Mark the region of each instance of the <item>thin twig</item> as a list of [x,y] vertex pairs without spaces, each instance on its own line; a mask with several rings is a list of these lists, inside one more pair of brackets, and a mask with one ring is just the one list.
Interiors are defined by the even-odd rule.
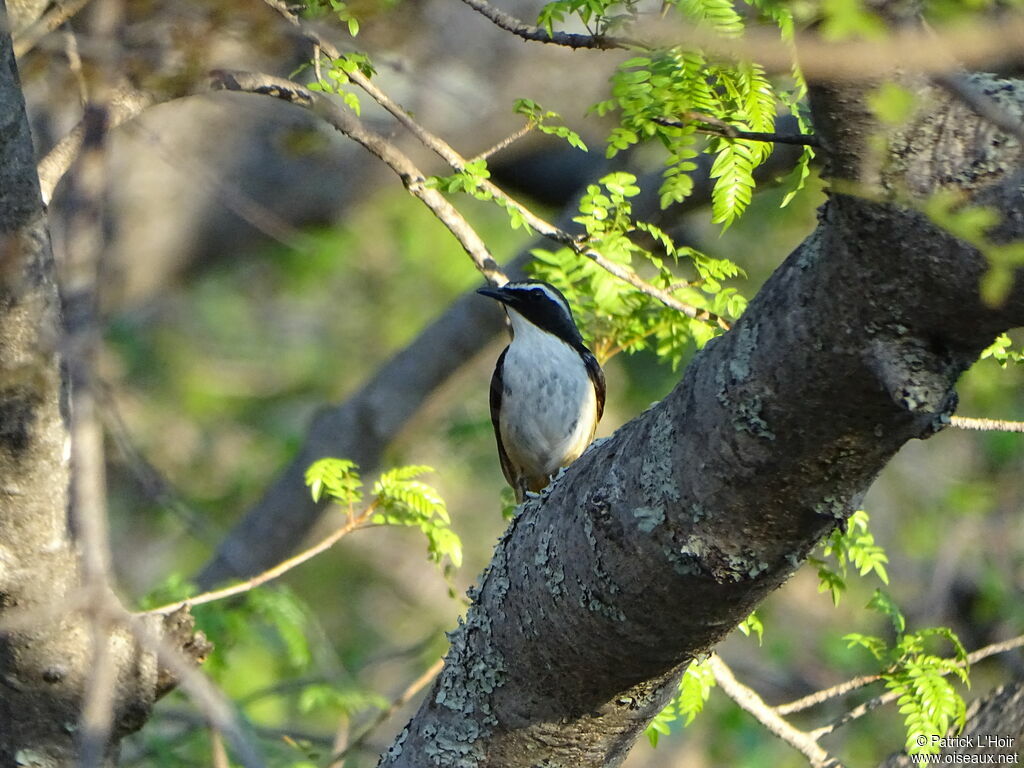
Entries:
[[85,7],[92,0],[70,0],[56,3],[52,9],[18,34],[14,40],[14,50],[16,58],[20,58],[33,49],[41,39],[61,26]]
[[[867,714],[877,708],[893,701],[899,697],[899,693],[890,691],[869,700],[848,711],[831,723],[811,731],[810,735],[817,740],[845,725]],[[985,646],[967,655],[966,663],[961,666],[968,666],[991,656],[1006,652],[1017,648],[1024,647],[1024,634],[1010,639]],[[942,671],[943,676],[951,673],[948,671]]]
[[397,697],[392,701],[386,709],[381,711],[367,727],[352,741],[342,749],[333,755],[327,768],[340,768],[345,758],[353,751],[360,748],[374,731],[389,719],[437,676],[444,664],[444,658],[438,660],[413,682]]
[[[585,237],[577,237],[550,223],[516,200],[486,178],[479,181],[481,189],[511,209],[515,210],[530,227],[543,236],[568,247],[577,254],[593,261],[614,276],[624,281],[670,308],[680,312],[691,318],[717,323],[724,330],[729,330],[729,323],[718,315],[677,299],[669,293],[646,282],[629,267],[613,262],[591,247]],[[446,142],[423,127],[407,112],[383,92],[367,77],[357,70],[348,76],[405,126],[426,147],[434,152],[458,172],[466,171],[468,161]]]
[[[94,378],[101,342],[98,290],[101,284],[102,257],[107,247],[101,222],[105,202],[107,111],[103,102],[85,104],[83,150],[74,174],[74,186],[61,279],[64,292],[65,350],[70,392],[71,514],[76,540],[80,547],[83,591],[90,597],[84,605],[90,643],[90,665],[78,726],[79,761],[83,768],[98,768],[108,762],[108,750],[115,703],[117,663],[110,647],[111,626],[107,612],[111,557],[109,544],[103,426],[99,416]],[[99,10],[97,25],[100,34],[111,32],[103,22],[116,19],[116,9],[108,8],[115,0],[107,0]]]
[[1013,432],[1020,433],[1024,432],[1024,422],[1017,421],[995,420],[994,419],[953,416],[950,419],[950,425],[959,429],[979,431],[992,431]]
[[507,279],[483,241],[454,206],[436,189],[427,184],[426,178],[411,159],[390,142],[368,128],[353,114],[346,111],[331,100],[319,96],[289,81],[262,74],[219,70],[211,73],[211,86],[215,89],[245,92],[275,97],[310,110],[333,127],[356,141],[381,160],[398,175],[410,193],[425,203],[455,237],[487,280],[493,284],[503,285]]
[[481,160],[485,160],[507,148],[530,133],[537,125],[532,122],[528,122],[520,129],[503,139],[495,145],[471,158],[470,162],[476,162]]
[[201,541],[215,546],[221,536],[205,515],[200,514],[185,503],[181,495],[174,487],[146,458],[133,440],[130,430],[125,422],[112,388],[108,383],[100,381],[97,385],[97,396],[101,411],[101,416],[108,436],[117,448],[131,473],[144,491],[153,501],[173,513],[180,520],[187,531]]
[[79,91],[79,95],[83,104],[88,101],[88,93],[82,65],[82,61],[75,34],[69,23],[63,27],[63,35],[65,43],[65,50],[69,68],[74,78]]
[[877,674],[860,676],[831,687],[775,707],[776,712],[781,715],[786,715],[802,711],[871,684],[880,680],[881,676]]
[[146,611],[146,614],[168,614],[186,606],[191,607],[216,601],[247,592],[282,575],[327,550],[343,537],[365,525],[375,508],[373,503],[358,516],[349,517],[342,526],[316,544],[245,581],[220,589],[207,592],[194,597],[168,604]]
[[312,239],[279,215],[247,194],[238,186],[225,181],[223,175],[212,172],[206,164],[190,159],[189,155],[174,151],[155,133],[137,121],[126,127],[148,142],[167,166],[186,177],[193,183],[197,181],[215,191],[220,203],[256,230],[298,254],[312,255],[314,248]]
[[[819,147],[820,143],[816,136],[808,134],[781,134],[769,132],[757,132],[742,130],[714,117],[697,113],[688,113],[688,117],[695,122],[705,123],[708,127],[697,126],[695,130],[699,133],[726,138],[758,141],[773,143]],[[668,127],[686,128],[689,123],[667,118],[654,118],[651,122]]]
[[555,31],[549,32],[544,28],[528,24],[513,16],[491,5],[485,0],[463,0],[463,2],[499,27],[525,40],[558,45],[575,49],[613,49],[646,48],[641,42],[627,38],[604,35],[588,35]]
[[796,728],[765,703],[756,692],[737,681],[730,668],[716,653],[710,657],[708,662],[718,685],[740,708],[752,715],[770,732],[791,746],[805,756],[813,768],[842,768],[842,763],[827,753],[818,743],[814,736]]
[[230,768],[230,762],[221,733],[216,727],[210,727],[209,732],[211,745],[211,754],[212,768]]

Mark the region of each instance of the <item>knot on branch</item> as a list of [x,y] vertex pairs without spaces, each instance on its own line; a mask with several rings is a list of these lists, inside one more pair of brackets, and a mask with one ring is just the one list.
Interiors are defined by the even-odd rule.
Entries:
[[865,362],[894,403],[911,414],[933,414],[939,416],[941,423],[933,426],[936,431],[946,423],[956,404],[957,398],[953,385],[960,371],[948,355],[932,350],[918,338],[879,338],[872,342],[868,349]]
[[[195,619],[186,605],[162,618],[163,634],[169,645],[175,649],[197,666],[203,663],[213,650],[213,644],[208,640],[203,632],[195,629]],[[178,677],[169,669],[161,664],[158,672],[155,698],[159,699],[174,689],[178,683]]]

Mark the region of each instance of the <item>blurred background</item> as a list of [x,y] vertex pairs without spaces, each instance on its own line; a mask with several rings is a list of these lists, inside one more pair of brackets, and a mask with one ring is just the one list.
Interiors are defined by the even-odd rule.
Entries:
[[[114,130],[110,136],[102,362],[113,548],[120,592],[130,606],[156,605],[179,596],[302,446],[317,409],[343,402],[480,278],[455,240],[375,157],[299,110],[259,97],[223,93],[171,100]],[[418,531],[383,528],[361,531],[244,601],[203,606],[194,612],[217,647],[207,669],[237,703],[276,766],[323,761],[335,744],[351,744],[379,712],[437,660],[502,529],[500,476],[488,411],[486,387],[504,340],[496,336],[482,352],[464,361],[387,446],[380,468],[428,464],[464,545],[465,563],[448,582],[428,560]],[[511,102],[526,96],[557,112],[591,145],[589,154],[531,135],[492,160],[494,178],[549,219],[557,218],[582,185],[607,171],[601,139],[609,124],[586,114],[624,54],[576,51],[527,43],[499,30],[461,4],[439,0],[359,0],[348,5],[363,27],[354,41],[330,13],[309,20],[343,50],[369,52],[381,87],[468,157],[521,128]],[[878,479],[865,503],[876,539],[889,554],[890,591],[914,628],[949,624],[970,650],[1024,632],[1024,529],[1019,523],[1024,490],[1024,438],[950,431],[907,446]],[[123,71],[138,86],[183,91],[214,67],[250,69],[310,80],[308,47],[278,13],[258,0],[125,0],[121,38]],[[864,609],[878,578],[849,576],[849,590],[836,607],[808,565],[759,609],[764,641],[736,634],[720,650],[742,681],[776,704],[876,669],[867,653],[845,647],[846,632],[887,635],[887,621]],[[664,215],[678,237],[714,256],[730,257],[748,272],[733,283],[748,298],[814,226],[822,188],[815,179],[783,210],[781,191],[765,188],[739,222],[722,234],[705,208]],[[706,709],[691,726],[633,750],[628,768],[698,768],[702,766],[802,766],[806,762],[714,691]],[[88,9],[67,27],[44,37],[19,62],[41,158],[77,121],[82,113],[70,45],[89,60]],[[211,740],[196,709],[177,692],[159,704],[153,721],[125,745],[123,765],[185,766],[208,764]],[[607,434],[671,390],[680,374],[644,353],[610,360],[608,406],[599,434]],[[1022,371],[984,360],[963,376],[960,414],[1023,420]],[[903,745],[902,721],[891,704],[841,730],[824,744],[852,765],[873,765]],[[456,201],[501,261],[537,245],[496,207],[464,199]],[[370,766],[412,713],[415,699],[351,750],[346,766]],[[446,170],[363,97],[364,118],[433,173]],[[977,665],[968,699],[1022,670],[1019,650]],[[795,724],[814,728],[879,690],[875,688],[820,707]],[[56,252],[61,254],[67,190],[59,186],[51,209]],[[615,161],[636,174],[657,170],[658,155],[641,151]],[[329,509],[305,538],[314,542],[340,525],[344,513]],[[540,1],[515,0],[501,6],[525,19],[535,19]]]

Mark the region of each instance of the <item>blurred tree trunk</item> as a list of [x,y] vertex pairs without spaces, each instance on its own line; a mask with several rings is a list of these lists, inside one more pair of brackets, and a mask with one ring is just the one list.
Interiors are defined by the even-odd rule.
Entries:
[[93,638],[102,638],[112,674],[104,684],[110,697],[110,743],[99,746],[98,764],[115,765],[119,738],[143,725],[160,688],[168,687],[166,676],[161,678],[154,651],[140,648],[128,627],[101,614],[101,607],[118,606],[104,587],[101,594],[83,594],[78,551],[69,526],[69,440],[66,387],[61,360],[63,337],[56,273],[35,167],[35,159],[10,36],[0,23],[0,766],[77,766],[83,734],[79,726],[83,704],[97,664]]

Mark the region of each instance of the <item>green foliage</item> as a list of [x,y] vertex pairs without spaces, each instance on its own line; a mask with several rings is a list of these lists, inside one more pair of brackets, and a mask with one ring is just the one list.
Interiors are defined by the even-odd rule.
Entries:
[[295,671],[307,670],[312,660],[312,655],[308,638],[309,630],[309,622],[308,609],[288,587],[280,585],[270,589],[254,589],[246,594],[246,607],[253,617],[261,620],[275,631],[285,652],[284,658]]
[[544,28],[549,35],[553,34],[555,24],[561,24],[568,15],[575,15],[581,20],[591,34],[598,36],[612,34],[636,18],[637,0],[556,0],[545,5],[538,14],[537,25]]
[[726,37],[738,37],[742,35],[745,26],[742,18],[737,12],[733,0],[670,0],[670,5],[675,5],[682,14],[686,17],[708,27],[721,36]]
[[763,639],[764,627],[762,622],[756,611],[751,613],[748,617],[737,626],[737,629],[746,636],[756,635],[758,641],[758,645],[762,645]]
[[822,16],[821,29],[822,36],[826,39],[835,41],[854,38],[877,38],[886,34],[886,25],[878,15],[870,10],[864,0],[822,0],[820,7]]
[[[669,235],[651,223],[633,221],[630,199],[640,192],[635,175],[615,172],[588,187],[579,204],[580,215],[574,219],[586,229],[585,244],[614,265],[631,270],[644,266],[648,282],[685,302],[718,315],[736,317],[745,309],[746,301],[734,288],[722,286],[723,281],[743,273],[732,261],[709,257],[691,248],[677,248]],[[579,324],[588,335],[599,358],[604,359],[620,351],[634,352],[651,348],[659,357],[677,367],[689,342],[702,346],[720,330],[708,320],[694,319],[668,308],[568,247],[556,252],[534,250],[533,274],[561,289],[572,305]],[[686,262],[697,280],[686,280],[673,269]],[[645,242],[658,249],[658,254],[645,246]]]
[[988,260],[989,268],[982,279],[980,287],[983,300],[990,305],[998,305],[1005,299],[1010,289],[1014,270],[1024,264],[1024,241],[997,243],[990,238],[989,231],[1001,225],[1001,216],[996,209],[986,206],[965,204],[961,195],[952,190],[942,190],[932,195],[924,204],[923,211],[934,224],[979,250]]
[[715,685],[714,675],[708,663],[694,661],[689,666],[680,681],[677,694],[655,717],[646,730],[646,734],[652,746],[657,746],[660,736],[670,734],[672,723],[681,720],[684,727],[689,726],[702,710],[710,695],[710,691]]
[[980,354],[980,359],[991,359],[997,362],[1001,367],[1005,368],[1011,363],[1017,364],[1024,363],[1024,349],[1012,349],[1013,343],[1008,334],[1004,333],[998,336],[989,347],[988,347]]
[[712,61],[701,52],[675,48],[630,59],[623,63],[612,78],[612,98],[594,106],[596,113],[605,114],[614,110],[619,113],[619,124],[609,135],[607,153],[609,157],[642,141],[657,139],[667,151],[665,177],[660,191],[662,207],[686,198],[692,192],[692,181],[687,173],[695,168],[693,158],[701,151],[716,155],[711,175],[716,181],[712,194],[713,219],[727,228],[749,203],[754,185],[753,172],[771,153],[771,145],[766,142],[717,137],[702,147],[698,146],[698,124],[724,122],[741,131],[772,132],[778,104],[775,90],[759,65],[749,62],[726,64]]
[[357,471],[357,465],[350,460],[330,458],[316,460],[305,472],[305,481],[311,492],[313,499],[318,502],[325,496],[338,503],[348,505],[362,501],[362,481]]
[[929,21],[940,24],[949,25],[969,20],[981,13],[991,11],[1003,11],[1007,9],[1017,9],[1024,8],[1024,0],[925,0],[922,10]]
[[[412,465],[389,470],[379,477],[372,488],[372,501],[365,513],[373,524],[418,527],[427,538],[429,558],[440,565],[445,558],[456,568],[462,564],[462,550],[460,538],[450,527],[450,518],[444,501],[434,488],[415,478],[433,470],[428,466]],[[325,494],[338,503],[349,506],[362,500],[362,482],[355,463],[344,459],[327,458],[316,461],[307,470],[305,478],[314,500],[320,500]]]
[[[780,102],[796,114],[806,92],[805,80],[794,62],[791,83],[779,88],[771,83],[760,66],[750,61],[722,62],[707,56],[702,50],[675,48],[647,52],[622,63],[612,78],[611,98],[594,105],[598,115],[618,111],[619,125],[609,134],[607,150],[609,157],[642,141],[657,140],[666,148],[665,178],[660,192],[663,207],[686,198],[693,191],[688,172],[694,168],[692,160],[701,151],[715,155],[712,174],[716,181],[712,195],[713,220],[727,228],[749,203],[754,185],[753,172],[771,153],[770,143],[735,138],[715,138],[700,146],[697,127],[727,125],[740,131],[772,132]],[[744,14],[753,22],[775,25],[786,42],[792,42],[794,23],[788,7],[772,0],[749,0],[745,4],[751,8],[741,15],[734,0],[669,0],[685,18],[723,37],[737,38],[745,34]],[[807,164],[814,153],[808,148],[793,179],[795,192],[807,177]],[[801,130],[810,128],[802,119]]]
[[513,111],[526,117],[530,126],[546,134],[556,136],[564,139],[572,146],[583,151],[588,151],[585,144],[576,132],[561,124],[552,124],[552,121],[561,120],[561,116],[556,112],[544,109],[536,102],[529,99],[522,98],[516,100]]
[[830,592],[834,604],[838,605],[842,594],[847,590],[848,567],[851,563],[859,575],[864,576],[872,572],[886,585],[889,581],[885,565],[889,560],[883,548],[875,543],[874,537],[869,530],[869,515],[863,510],[858,510],[851,515],[847,522],[846,530],[835,529],[822,543],[822,557],[809,557],[808,562],[817,567],[819,580],[819,592]]
[[368,56],[364,54],[355,52],[327,61],[326,78],[321,77],[316,81],[307,85],[308,90],[339,95],[345,104],[357,115],[361,115],[361,105],[357,96],[354,92],[345,88],[351,81],[350,76],[357,72],[368,78],[376,74]]
[[408,466],[392,470],[381,475],[373,487],[375,510],[370,520],[376,524],[418,527],[427,537],[429,558],[437,564],[447,557],[453,567],[459,567],[462,562],[462,550],[460,538],[450,528],[450,519],[444,502],[432,487],[415,479],[421,475],[433,470],[425,466]]
[[510,486],[504,485],[500,492],[499,499],[502,512],[502,516],[504,520],[511,520],[515,515],[518,505],[515,499],[514,492]]
[[323,683],[314,683],[302,688],[298,698],[298,707],[303,713],[326,712],[334,718],[343,717],[350,720],[354,715],[371,709],[384,710],[389,706],[388,700],[377,693],[353,687],[343,688]]
[[359,33],[359,22],[353,14],[348,3],[343,0],[304,0],[307,14],[315,18],[326,13],[331,13],[341,22],[347,26],[350,35],[354,37]]
[[[884,615],[892,622],[896,638],[891,645],[880,637],[855,633],[844,636],[848,646],[865,648],[882,666],[881,676],[887,689],[898,696],[897,705],[904,718],[907,752],[911,755],[935,754],[939,751],[937,739],[946,735],[954,725],[958,732],[964,727],[966,712],[964,701],[950,681],[951,676],[969,686],[969,666],[966,651],[957,636],[947,627],[928,628],[912,632],[906,632],[906,621],[902,613],[889,596],[877,589],[867,607]],[[943,641],[954,650],[952,657],[940,656],[929,650],[933,640]]]

